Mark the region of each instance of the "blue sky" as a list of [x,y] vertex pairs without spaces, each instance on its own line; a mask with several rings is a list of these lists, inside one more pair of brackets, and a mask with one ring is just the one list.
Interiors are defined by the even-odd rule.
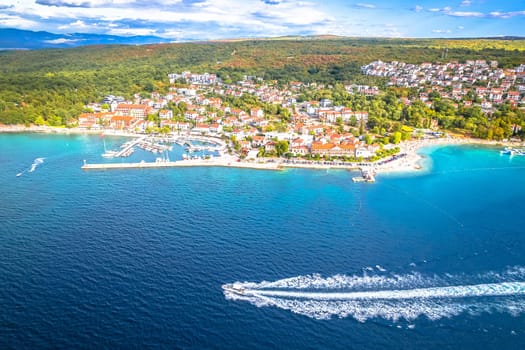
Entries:
[[525,2],[521,0],[440,0],[436,1],[416,0],[398,1],[376,0],[308,0],[302,1],[288,0],[46,0],[0,0],[0,27],[33,30],[43,30],[55,33],[98,33],[120,35],[156,35],[176,41],[233,38],[268,37],[291,35],[311,35],[330,34],[346,36],[400,37],[469,37],[492,36],[525,36]]

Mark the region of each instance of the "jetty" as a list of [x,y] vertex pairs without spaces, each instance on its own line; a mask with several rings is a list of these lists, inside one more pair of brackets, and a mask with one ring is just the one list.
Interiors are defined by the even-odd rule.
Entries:
[[364,182],[371,183],[375,182],[375,171],[372,169],[370,169],[360,168],[361,174],[361,176],[355,177],[352,178],[352,181],[355,182]]
[[143,161],[139,162],[121,163],[88,163],[85,161],[81,168],[84,170],[103,170],[126,169],[162,168],[183,167],[220,167],[243,168],[262,170],[282,170],[281,164],[275,163],[256,163],[236,161],[232,161],[226,160],[209,158],[211,159],[182,160],[180,161],[167,161],[159,159],[154,162],[147,162]]
[[[205,137],[192,136],[190,137],[182,138],[178,138],[175,143],[186,147],[186,151],[191,153],[192,152],[206,151],[211,152],[222,152],[226,150],[227,146],[222,140],[218,139],[214,139]],[[195,141],[200,142],[205,144],[203,145],[198,145],[194,144]]]

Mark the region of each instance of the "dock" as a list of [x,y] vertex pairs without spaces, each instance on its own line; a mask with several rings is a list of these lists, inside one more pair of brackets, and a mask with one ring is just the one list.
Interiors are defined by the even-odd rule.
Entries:
[[[191,153],[194,152],[204,151],[213,152],[221,152],[226,150],[227,146],[222,140],[211,139],[203,137],[193,137],[189,138],[179,138],[176,142],[177,144],[185,146],[187,151]],[[191,141],[203,142],[210,145],[196,145]]]
[[218,160],[211,158],[213,159],[205,159],[174,161],[139,162],[129,163],[97,163],[89,164],[84,161],[84,163],[81,169],[86,170],[102,170],[125,169],[165,168],[182,167],[220,167],[243,168],[262,170],[282,170],[282,167],[276,163],[256,163]]
[[361,168],[360,170],[361,172],[361,176],[357,177],[353,177],[352,180],[354,182],[362,182],[371,183],[375,182],[375,172],[374,170]]

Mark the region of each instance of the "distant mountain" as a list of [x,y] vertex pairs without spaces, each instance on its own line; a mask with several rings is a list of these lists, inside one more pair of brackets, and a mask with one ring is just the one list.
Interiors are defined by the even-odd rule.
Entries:
[[[110,44],[133,45],[172,43],[172,40],[155,36],[121,36],[101,34],[78,33],[58,34],[42,31],[37,32],[25,30],[6,28],[0,28],[0,50],[31,50],[49,48],[69,48],[90,45],[105,45]],[[238,38],[207,40],[188,38],[183,39],[182,42],[207,43],[213,42],[220,43],[231,43],[249,41],[305,41],[342,40],[346,39],[359,40],[395,40],[391,38],[384,38],[348,37],[333,35],[313,35],[311,36],[290,36],[274,37],[252,38]],[[443,40],[503,40],[524,40],[524,37],[504,36],[506,37],[476,38],[448,38]],[[437,40],[435,39],[419,39],[422,40]],[[399,39],[402,40],[411,40],[409,39]]]
[[145,44],[170,43],[169,39],[153,36],[119,36],[100,34],[74,33],[68,34],[56,34],[43,31],[39,32],[15,29],[0,28],[0,50],[32,49],[55,48],[66,48],[89,45],[112,44],[140,45]]

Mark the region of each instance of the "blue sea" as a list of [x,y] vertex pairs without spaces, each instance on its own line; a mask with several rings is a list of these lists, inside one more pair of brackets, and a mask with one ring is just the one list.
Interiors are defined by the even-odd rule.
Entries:
[[[196,349],[525,349],[525,157],[499,155],[499,149],[481,146],[450,146],[424,149],[426,170],[420,173],[380,175],[374,184],[352,183],[352,171],[289,169],[281,172],[222,168],[184,168],[84,171],[80,168],[85,159],[88,163],[102,162],[103,142],[98,136],[72,135],[0,134],[0,349],[153,348]],[[135,161],[155,159],[139,150],[131,158]],[[106,138],[109,147],[115,148],[126,139]],[[222,287],[231,283],[244,293],[231,293]],[[176,160],[184,151],[175,147],[169,157]]]

